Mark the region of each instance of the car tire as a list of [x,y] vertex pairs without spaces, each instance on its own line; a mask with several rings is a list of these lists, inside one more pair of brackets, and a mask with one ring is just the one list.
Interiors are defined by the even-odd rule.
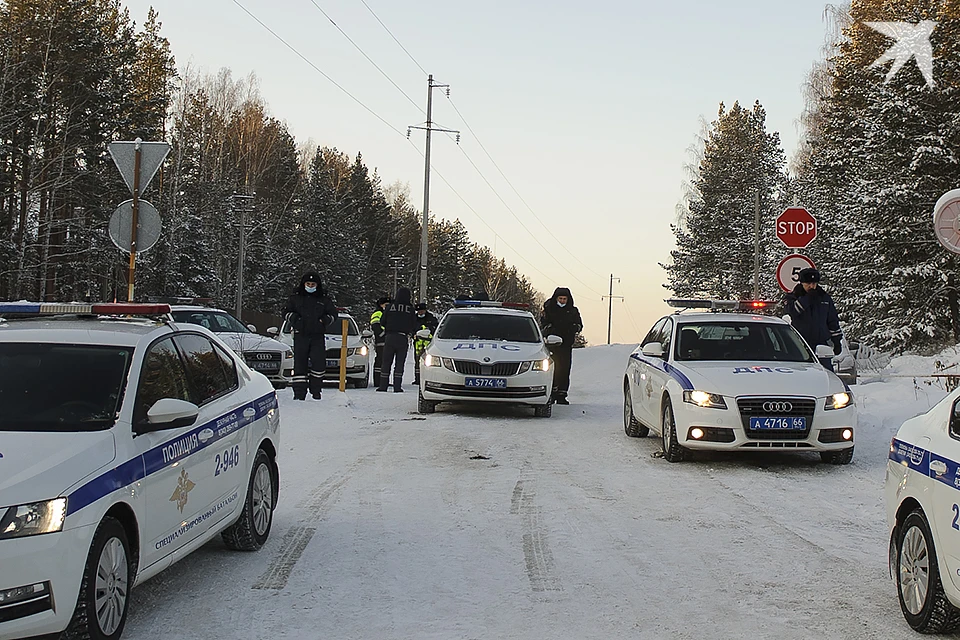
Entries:
[[[94,535],[85,566],[75,611],[71,620],[62,637],[78,640],[115,640],[121,637],[126,620],[130,601],[130,591],[135,580],[136,562],[132,556],[129,541],[125,530],[117,519],[107,516],[100,523]],[[101,594],[98,602],[97,593]]]
[[258,449],[253,465],[242,512],[238,521],[223,531],[221,537],[228,548],[241,551],[257,551],[265,544],[271,530],[277,494],[277,480],[274,465],[269,457],[263,449]]
[[534,407],[534,413],[535,417],[544,418],[548,418],[552,416],[552,412],[553,402],[549,400],[546,404],[542,405],[538,405]]
[[689,451],[678,443],[675,420],[671,402],[667,399],[662,410],[661,431],[661,443],[664,459],[671,463],[680,462],[687,458]]
[[960,627],[960,611],[947,600],[940,577],[935,547],[929,524],[922,510],[918,508],[909,514],[898,528],[896,538],[896,563],[895,567],[898,597],[904,618],[915,631],[928,634],[948,633]]
[[421,391],[418,395],[418,412],[422,414],[431,414],[435,412],[436,405],[439,404],[435,401],[425,400]]
[[288,383],[284,382],[275,382],[274,381],[273,386],[276,390],[282,390],[287,388],[288,387]]
[[624,408],[623,413],[625,434],[629,437],[638,438],[647,437],[649,433],[649,429],[638,421],[633,414],[632,401],[629,387],[629,383],[626,379],[624,382]]
[[835,451],[820,451],[821,462],[837,465],[844,465],[848,464],[853,460],[854,448],[852,446],[846,449]]

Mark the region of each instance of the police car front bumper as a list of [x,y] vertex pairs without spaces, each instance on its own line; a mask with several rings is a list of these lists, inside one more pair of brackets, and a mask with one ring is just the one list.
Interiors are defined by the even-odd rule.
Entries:
[[0,603],[0,638],[18,638],[60,633],[66,628],[75,610],[84,568],[95,527],[91,525],[54,533],[0,541],[0,593],[4,598]]
[[678,443],[689,449],[710,450],[762,451],[779,450],[804,451],[816,452],[844,450],[854,445],[857,423],[856,407],[852,404],[842,409],[825,410],[823,398],[817,399],[812,417],[807,417],[808,426],[804,431],[768,430],[752,430],[748,428],[749,416],[742,415],[736,398],[724,396],[727,409],[702,407],[686,402],[673,402]]
[[[421,383],[421,393],[425,400],[434,401],[489,402],[535,405],[543,405],[548,402],[552,392],[552,371],[530,371],[520,374],[502,377],[490,376],[468,376],[452,371],[441,366],[427,367],[421,363],[420,373]],[[466,385],[467,378],[499,379],[506,380],[506,387],[479,387]]]

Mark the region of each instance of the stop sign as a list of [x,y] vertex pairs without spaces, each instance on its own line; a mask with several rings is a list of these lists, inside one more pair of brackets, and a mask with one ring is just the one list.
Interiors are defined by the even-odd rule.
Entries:
[[805,248],[817,237],[817,226],[815,218],[805,209],[800,207],[790,207],[780,214],[776,220],[776,234],[779,240],[789,248]]

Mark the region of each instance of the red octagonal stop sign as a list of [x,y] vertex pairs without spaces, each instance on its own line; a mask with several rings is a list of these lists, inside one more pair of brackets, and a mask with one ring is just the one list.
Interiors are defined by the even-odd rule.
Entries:
[[817,226],[815,218],[805,209],[800,207],[790,207],[780,214],[776,220],[776,236],[789,248],[805,248],[817,237]]

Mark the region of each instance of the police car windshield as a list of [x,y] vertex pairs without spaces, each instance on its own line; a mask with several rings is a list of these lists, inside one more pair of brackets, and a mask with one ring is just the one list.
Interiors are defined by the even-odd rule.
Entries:
[[722,322],[680,323],[675,355],[677,361],[744,361],[813,362],[815,358],[794,329],[788,325],[771,323],[726,321]]
[[461,340],[483,340],[536,343],[540,341],[539,331],[532,317],[501,314],[481,313],[470,314],[460,313],[451,313],[446,316],[440,325],[436,335],[438,339]]
[[250,333],[250,330],[230,314],[222,312],[199,310],[187,311],[181,310],[172,312],[173,317],[176,322],[194,324],[202,326],[216,333],[222,332],[233,333]]
[[356,323],[353,318],[346,318],[340,317],[334,321],[332,325],[328,326],[325,332],[326,335],[331,335],[342,336],[342,320],[348,320],[348,325],[347,336],[356,336],[360,334]]
[[52,431],[73,432],[109,429],[115,422],[122,398],[132,350],[127,348],[87,345],[34,343],[0,343],[0,431]]

